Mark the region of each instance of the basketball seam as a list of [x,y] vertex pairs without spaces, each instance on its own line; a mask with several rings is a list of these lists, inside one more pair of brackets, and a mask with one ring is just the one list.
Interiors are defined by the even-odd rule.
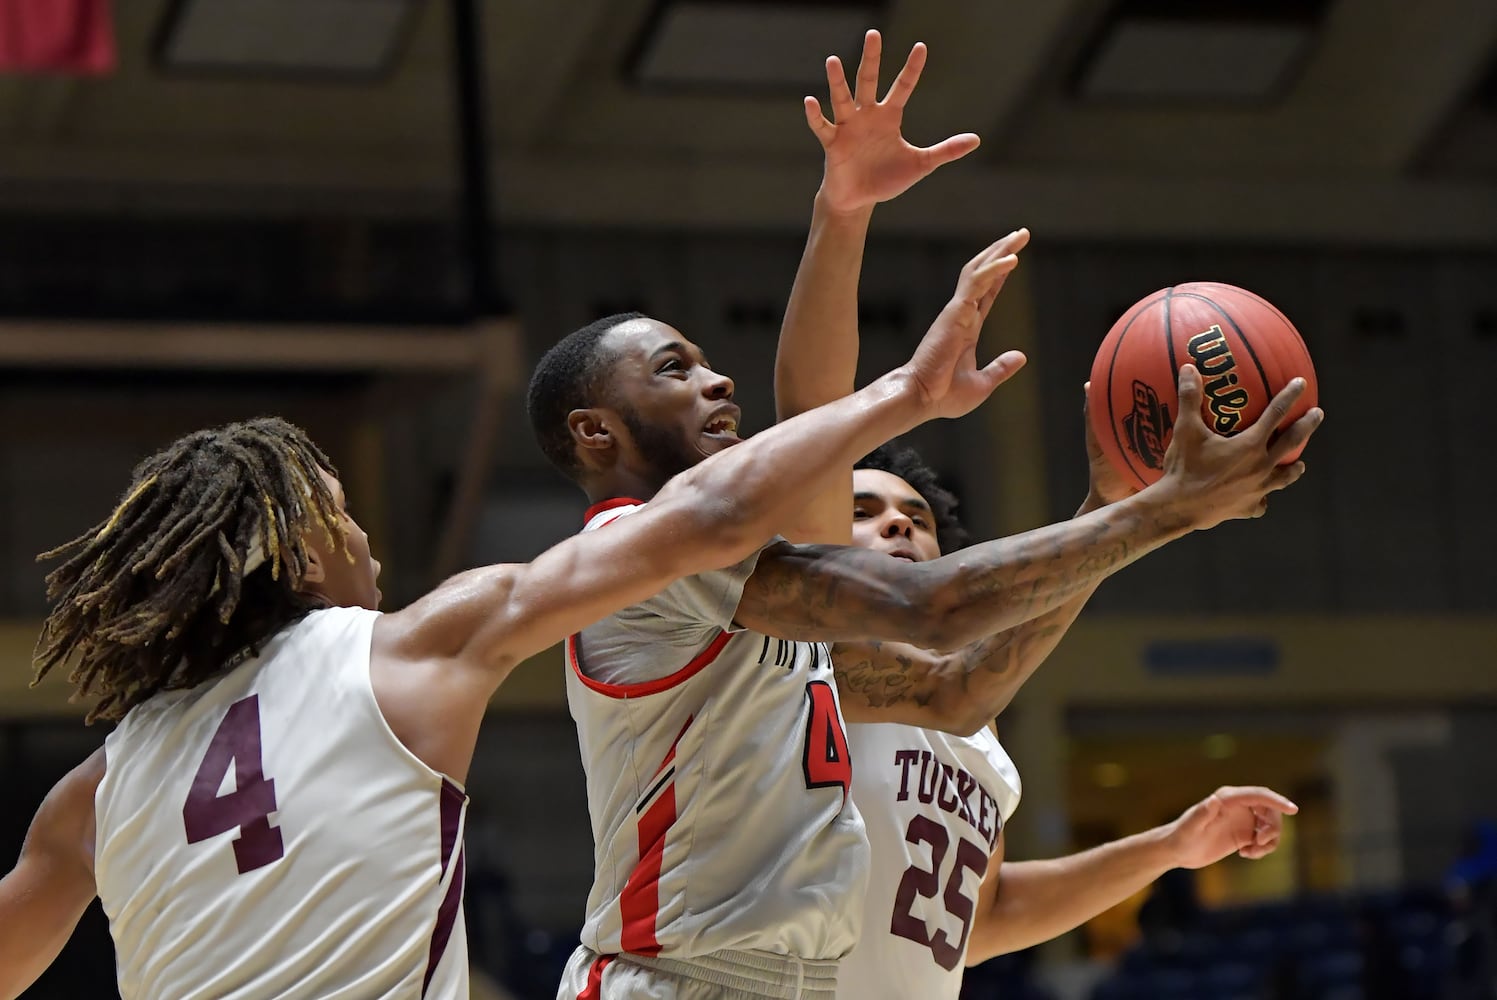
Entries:
[[1216,310],[1231,327],[1245,348],[1257,371],[1262,385],[1266,394],[1271,394],[1271,385],[1260,361],[1250,342],[1236,322],[1222,306],[1213,300],[1197,293],[1181,293],[1182,297],[1194,298],[1204,302]]
[[[1117,356],[1127,334],[1136,320],[1161,298],[1156,298],[1136,304],[1134,313],[1128,320],[1118,337],[1112,357],[1109,361],[1105,389],[1107,401],[1109,429],[1114,439],[1118,452],[1122,456],[1130,471],[1141,484],[1147,486],[1147,480],[1137,472],[1128,454],[1128,449],[1119,435],[1112,388]],[[1163,299],[1168,300],[1169,289],[1165,289]]]
[[1271,311],[1277,316],[1289,331],[1295,334],[1295,341],[1303,360],[1309,367],[1308,374],[1314,374],[1314,364],[1302,335],[1298,329],[1279,308],[1262,297],[1246,289],[1237,289]]

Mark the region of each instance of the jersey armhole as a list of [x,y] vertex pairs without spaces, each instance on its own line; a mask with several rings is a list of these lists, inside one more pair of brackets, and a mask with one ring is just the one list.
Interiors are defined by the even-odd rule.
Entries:
[[369,612],[358,625],[365,632],[357,647],[362,651],[362,668],[349,671],[359,697],[378,729],[391,747],[421,773],[432,778],[440,785],[444,783],[453,786],[466,796],[465,783],[432,767],[422,760],[395,734],[381,708],[373,686],[372,671],[373,661],[372,648],[374,624],[382,612]]

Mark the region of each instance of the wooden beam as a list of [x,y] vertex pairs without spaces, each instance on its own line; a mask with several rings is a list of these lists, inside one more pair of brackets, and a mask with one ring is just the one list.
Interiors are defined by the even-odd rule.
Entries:
[[[506,327],[498,331],[441,327],[375,327],[328,325],[281,325],[0,320],[0,366],[34,369],[91,368],[123,369],[140,368],[211,370],[470,373],[483,364],[492,338],[518,337],[517,328]],[[520,349],[517,341],[505,348],[518,358]]]

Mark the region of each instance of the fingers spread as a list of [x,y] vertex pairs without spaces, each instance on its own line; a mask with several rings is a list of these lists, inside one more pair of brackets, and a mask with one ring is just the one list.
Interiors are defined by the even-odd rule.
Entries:
[[875,30],[870,30],[866,33],[862,56],[858,68],[854,98],[858,106],[867,106],[877,102],[877,89],[881,52],[881,35]]
[[829,56],[826,61],[826,70],[829,89],[829,97],[835,120],[842,121],[851,116],[855,109],[853,96],[849,88],[841,61],[837,56]]
[[1292,379],[1270,402],[1264,413],[1249,431],[1265,442],[1277,431],[1307,386],[1305,379],[1298,377]]
[[809,96],[804,99],[804,107],[808,124],[815,135],[824,147],[829,144],[836,133],[836,126],[826,119],[816,98]]
[[1305,463],[1297,461],[1288,465],[1276,468],[1270,477],[1267,487],[1268,492],[1274,492],[1286,488],[1299,480],[1303,475],[1306,468]]
[[[1324,413],[1319,407],[1313,407],[1275,438],[1269,448],[1269,452],[1276,462],[1280,462],[1304,446],[1323,421]],[[1278,422],[1269,424],[1270,414],[1266,412],[1258,423],[1277,428]]]
[[922,41],[914,45],[903,68],[894,81],[884,99],[885,103],[897,108],[904,107],[919,80],[926,62],[927,50]]

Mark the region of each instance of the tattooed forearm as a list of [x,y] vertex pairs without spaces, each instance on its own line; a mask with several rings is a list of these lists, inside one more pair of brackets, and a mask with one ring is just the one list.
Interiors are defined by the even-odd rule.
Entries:
[[832,652],[843,712],[850,721],[894,721],[970,735],[1002,712],[1022,685],[1055,648],[1092,593],[1093,585],[1048,614],[943,655],[903,644],[877,642],[834,644]]
[[965,549],[926,563],[906,563],[869,550],[835,546],[775,546],[765,551],[743,594],[737,618],[744,625],[781,638],[838,641],[883,640],[949,651],[979,641],[1050,613],[1097,586],[1106,577],[1191,528],[1184,517],[1141,494],[1065,522]]

